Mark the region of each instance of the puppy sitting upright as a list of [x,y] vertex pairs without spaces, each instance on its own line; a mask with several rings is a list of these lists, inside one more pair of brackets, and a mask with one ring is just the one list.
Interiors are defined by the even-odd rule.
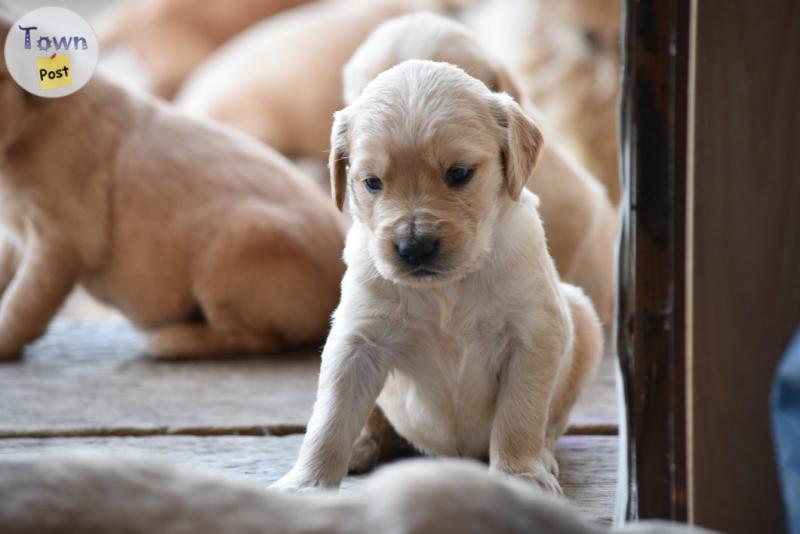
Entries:
[[296,466],[275,485],[288,489],[338,485],[348,470],[348,464],[375,458],[393,430],[423,452],[454,456],[489,457],[491,469],[527,478],[554,492],[560,492],[553,449],[581,387],[596,366],[601,350],[601,327],[591,303],[578,288],[560,282],[547,249],[535,195],[524,189],[543,144],[539,129],[508,95],[494,92],[453,65],[411,59],[378,75],[351,105],[335,115],[330,163],[333,191],[340,208],[347,197],[354,221],[346,240],[342,296],[324,351],[316,403]]
[[[214,125],[188,119],[154,101],[137,98],[98,76],[76,94],[51,100],[26,94],[11,78],[4,62],[0,57],[0,354],[0,360],[18,355],[24,346],[42,333],[68,293],[79,283],[97,298],[120,309],[133,323],[147,332],[150,353],[161,356],[200,356],[275,350],[284,346],[315,342],[324,336],[330,313],[338,300],[344,230],[338,213],[318,188],[275,152],[239,134]],[[0,20],[0,36],[10,29]]]

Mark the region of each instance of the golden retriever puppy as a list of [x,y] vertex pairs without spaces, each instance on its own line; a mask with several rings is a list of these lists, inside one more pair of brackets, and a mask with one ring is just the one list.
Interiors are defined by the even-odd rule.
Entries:
[[[542,149],[539,162],[527,186],[540,197],[540,209],[549,248],[562,279],[582,287],[591,298],[603,322],[610,326],[614,307],[614,248],[617,224],[617,216],[604,188],[556,143],[548,142]],[[514,97],[541,128],[544,122],[538,109],[526,98],[507,68],[484,48],[467,28],[456,22],[432,13],[415,13],[388,21],[375,30],[356,52],[343,70],[344,95],[347,103],[353,102],[368,83],[381,72],[407,59],[427,59],[455,64],[486,84],[491,90],[505,92]]]
[[325,161],[328,147],[331,115],[342,106],[341,69],[353,52],[375,27],[393,17],[422,9],[440,9],[446,2],[439,0],[322,0],[275,16],[251,28],[222,47],[196,70],[176,97],[176,105],[191,114],[211,117],[239,128],[290,157],[309,156]]
[[[293,469],[276,484],[283,489],[337,486],[349,468],[376,462],[383,436],[394,431],[421,451],[432,454],[481,458],[488,456],[491,469],[529,479],[554,493],[560,492],[553,451],[582,385],[594,370],[602,349],[602,329],[591,303],[579,288],[560,282],[547,248],[534,194],[524,189],[540,155],[543,139],[538,127],[509,95],[494,92],[452,64],[410,59],[378,75],[349,106],[335,114],[331,143],[330,167],[332,186],[339,207],[347,201],[354,220],[346,239],[342,295],[323,354],[317,397],[299,457]],[[376,402],[384,417],[374,417],[359,436]]]
[[78,283],[100,300],[117,308],[146,333],[151,353],[169,357],[275,350],[285,346],[311,343],[324,337],[330,312],[336,306],[343,267],[340,258],[344,233],[339,214],[322,192],[280,155],[235,131],[184,117],[157,102],[133,96],[98,76],[74,96],[52,99],[33,97],[15,84],[2,61],[0,65],[0,291],[0,359],[12,358],[44,331],[64,299]]
[[[268,491],[251,482],[206,471],[177,466],[158,457],[134,454],[111,455],[90,451],[40,455],[17,455],[0,460],[0,529],[6,534],[185,534],[215,532],[231,534],[324,533],[330,534],[425,533],[591,534],[609,531],[582,519],[579,514],[564,503],[543,494],[531,486],[509,478],[492,476],[475,463],[461,460],[438,461],[413,460],[382,468],[361,486],[340,493],[286,494]],[[641,522],[613,531],[634,534],[674,534],[706,531],[659,522]]]
[[100,38],[103,49],[123,45],[131,47],[137,59],[147,76],[146,85],[149,91],[164,98],[172,98],[180,85],[193,69],[216,48],[231,37],[258,21],[285,9],[300,5],[310,0],[140,0],[122,5],[100,29]]
[[482,41],[494,52],[504,57],[519,76],[524,90],[539,105],[559,136],[579,159],[606,187],[613,203],[619,203],[620,181],[618,173],[618,100],[620,72],[619,36],[621,12],[619,0],[490,0],[477,6],[465,15],[465,21],[480,33]]

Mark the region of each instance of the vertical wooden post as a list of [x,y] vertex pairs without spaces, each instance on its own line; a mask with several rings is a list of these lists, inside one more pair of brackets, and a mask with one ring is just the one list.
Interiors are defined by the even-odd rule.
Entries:
[[689,0],[640,1],[627,0],[624,15],[624,66],[621,111],[622,168],[624,195],[622,202],[623,218],[620,253],[617,346],[622,371],[628,421],[628,493],[627,514],[630,519],[655,517],[682,520],[687,518],[686,497],[685,383],[683,341],[685,238],[686,135],[689,28]]
[[701,0],[697,2],[693,80],[694,112],[691,171],[691,266],[687,306],[692,316],[689,348],[690,404],[690,517],[693,522],[733,534],[785,532],[785,521],[778,484],[769,414],[769,393],[776,365],[800,323],[800,1]]

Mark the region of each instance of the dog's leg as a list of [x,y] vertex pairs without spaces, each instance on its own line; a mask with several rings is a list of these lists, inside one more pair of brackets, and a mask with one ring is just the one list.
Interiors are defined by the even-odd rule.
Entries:
[[284,220],[272,210],[246,204],[229,213],[229,225],[209,242],[197,259],[193,274],[193,298],[203,313],[204,323],[177,323],[153,330],[148,339],[149,350],[155,356],[167,358],[224,356],[233,354],[274,352],[283,348],[317,343],[324,337],[329,325],[329,317],[339,297],[338,285],[341,277],[338,267],[321,267],[327,257],[332,264],[338,261],[339,247],[333,247],[316,257],[313,248],[304,245],[287,230]]
[[399,436],[385,416],[380,407],[376,405],[372,410],[359,436],[354,443],[349,465],[349,473],[364,473],[370,470],[382,460],[395,456],[407,443],[403,438]]
[[323,351],[317,396],[298,459],[291,471],[272,486],[278,489],[295,490],[323,487],[337,487],[347,472],[353,444],[363,427],[388,374],[388,363],[372,342],[340,332],[335,321],[330,337]]
[[79,273],[79,261],[66,247],[44,242],[38,239],[32,239],[25,250],[18,270],[3,296],[0,306],[0,360],[11,358],[20,354],[26,344],[40,336],[46,329],[47,325],[76,283]]
[[592,376],[599,362],[603,348],[603,340],[602,327],[590,300],[579,288],[562,284],[562,290],[569,304],[574,326],[574,339],[572,347],[560,364],[549,409],[549,416],[546,446],[552,457],[553,474],[557,475],[557,464],[554,457],[557,440],[567,428],[570,411],[577,400],[583,386]]
[[209,357],[247,353],[272,352],[277,350],[282,346],[279,339],[268,334],[258,335],[245,332],[223,331],[215,329],[215,325],[200,323],[176,323],[163,326],[150,331],[147,336],[147,343],[148,351],[154,356],[165,359],[172,359],[198,357]]
[[[491,432],[490,449],[490,469],[532,480],[551,493],[561,494],[562,490],[556,478],[548,469],[546,463],[549,458],[545,442],[548,418],[548,406],[551,396],[559,359],[564,347],[532,342],[525,343],[519,340],[512,340],[507,365],[501,374],[496,410]],[[552,339],[553,335],[540,337],[544,339]]]
[[8,287],[15,275],[18,269],[20,260],[19,252],[8,237],[2,237],[0,240],[0,295],[2,295]]

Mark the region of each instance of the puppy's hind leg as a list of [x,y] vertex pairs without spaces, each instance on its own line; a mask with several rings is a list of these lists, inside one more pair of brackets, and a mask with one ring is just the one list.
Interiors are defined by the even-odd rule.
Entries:
[[554,457],[557,439],[564,433],[567,428],[570,412],[586,382],[592,377],[601,357],[603,346],[602,328],[599,319],[589,298],[577,287],[562,282],[561,286],[563,294],[568,301],[573,320],[574,336],[572,347],[559,366],[549,407],[546,447],[552,457],[546,462],[552,465],[548,468],[557,476],[558,467]]
[[147,338],[148,351],[154,356],[163,359],[172,359],[202,357],[211,357],[246,353],[271,352],[279,349],[281,345],[278,339],[265,334],[248,336],[236,331],[215,330],[214,326],[204,323],[196,323],[185,322],[166,325],[155,329],[149,332]]
[[193,292],[205,319],[205,324],[183,323],[165,327],[152,333],[149,339],[151,352],[161,357],[208,356],[248,353],[273,352],[285,347],[309,344],[323,339],[328,326],[329,317],[338,299],[339,272],[329,275],[339,262],[339,251],[315,251],[291,233],[292,229],[283,216],[268,208],[244,206],[233,213],[225,227],[212,239],[195,266]]
[[381,461],[395,456],[402,451],[410,447],[406,441],[398,435],[379,407],[375,404],[361,433],[354,443],[349,465],[349,472],[358,474],[368,472]]

